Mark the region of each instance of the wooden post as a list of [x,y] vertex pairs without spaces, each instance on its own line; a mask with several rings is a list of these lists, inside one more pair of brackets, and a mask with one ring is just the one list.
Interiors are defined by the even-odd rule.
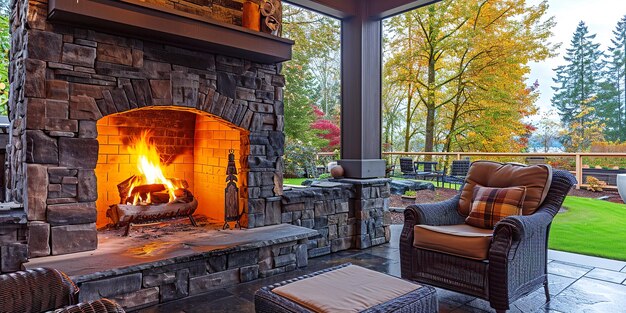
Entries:
[[576,173],[575,173],[578,184],[576,185],[576,189],[580,189],[580,185],[583,184],[583,178],[582,161],[582,157],[581,155],[577,153],[575,156],[576,164]]

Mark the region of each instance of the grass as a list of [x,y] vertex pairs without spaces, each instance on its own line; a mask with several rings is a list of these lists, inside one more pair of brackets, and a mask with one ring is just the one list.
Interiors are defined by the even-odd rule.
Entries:
[[294,185],[298,185],[298,186],[308,178],[284,178],[283,181],[284,184]]
[[567,211],[556,215],[552,225],[549,242],[549,247],[552,249],[619,260],[626,260],[626,205],[599,200],[579,197],[568,196],[563,204]]

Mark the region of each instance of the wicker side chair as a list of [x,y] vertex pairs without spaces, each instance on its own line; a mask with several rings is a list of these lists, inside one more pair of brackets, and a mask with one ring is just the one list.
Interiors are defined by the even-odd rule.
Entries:
[[464,224],[465,217],[458,213],[457,208],[461,194],[442,202],[430,204],[411,205],[405,211],[405,220],[400,239],[401,274],[402,278],[420,282],[485,299],[499,313],[507,311],[511,303],[543,286],[547,302],[549,299],[547,264],[547,244],[551,222],[563,203],[565,197],[576,182],[575,178],[568,171],[556,170],[552,172],[552,181],[547,195],[533,215],[507,217],[495,225],[492,238],[487,253],[487,258],[483,260],[472,259],[446,253],[414,247],[414,227],[419,224],[436,226]]
[[125,311],[116,303],[107,299],[102,299],[87,303],[77,303],[79,289],[66,274],[55,269],[45,268],[36,268],[23,271],[0,275],[0,313],[22,312],[26,313],[49,312],[49,311],[75,313],[81,312],[98,313],[122,313]]
[[38,268],[7,274],[0,275],[0,312],[44,312],[75,304],[77,303],[78,288],[67,275],[55,269],[43,268]]

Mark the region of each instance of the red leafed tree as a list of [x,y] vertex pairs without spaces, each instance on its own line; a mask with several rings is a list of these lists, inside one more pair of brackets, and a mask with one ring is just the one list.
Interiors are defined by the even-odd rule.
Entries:
[[326,151],[333,151],[339,148],[340,144],[340,129],[337,122],[326,118],[325,113],[316,106],[313,106],[313,109],[316,116],[316,120],[311,124],[311,128],[315,129],[320,131],[318,136],[328,141],[328,145],[322,148],[321,150]]

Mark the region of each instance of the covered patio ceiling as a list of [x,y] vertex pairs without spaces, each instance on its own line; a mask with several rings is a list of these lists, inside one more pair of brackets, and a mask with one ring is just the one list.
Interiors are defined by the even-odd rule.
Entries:
[[381,111],[382,67],[382,20],[397,14],[439,1],[440,0],[287,0],[287,2],[334,17],[341,20],[342,96],[341,131],[341,158],[340,163],[344,168],[346,177],[359,179],[385,177],[385,162],[381,158]]

